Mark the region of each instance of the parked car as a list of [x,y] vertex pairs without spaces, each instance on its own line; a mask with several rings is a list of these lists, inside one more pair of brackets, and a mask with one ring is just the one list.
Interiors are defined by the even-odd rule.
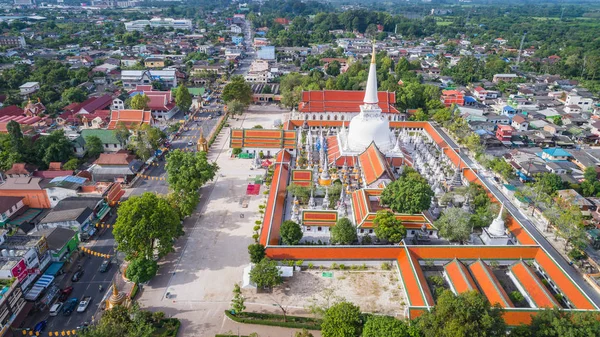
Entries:
[[34,332],[41,332],[45,329],[47,325],[47,321],[45,320],[43,320],[36,324],[34,328]]
[[187,146],[192,146],[193,144],[192,140],[191,142],[190,140],[187,144]]
[[102,273],[106,272],[109,269],[110,265],[110,260],[104,260],[101,265],[99,269],[99,272]]
[[69,316],[75,309],[78,303],[79,302],[77,298],[72,298],[66,302],[63,309],[63,315],[65,316]]
[[85,296],[80,302],[78,307],[77,310],[78,313],[82,313],[86,310],[90,303],[92,298],[91,296]]
[[83,269],[76,271],[72,278],[72,282],[76,282],[80,280],[84,273],[84,271]]
[[60,291],[59,301],[61,302],[65,302],[68,298],[68,296],[72,293],[73,289],[72,285],[68,287],[64,288]]
[[53,304],[51,308],[50,309],[49,315],[52,316],[57,316],[58,314],[61,310],[63,306],[63,304],[62,302],[58,302],[54,304]]

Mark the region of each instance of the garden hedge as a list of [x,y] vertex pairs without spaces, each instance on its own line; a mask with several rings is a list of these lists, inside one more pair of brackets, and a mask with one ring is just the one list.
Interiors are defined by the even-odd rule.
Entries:
[[[283,320],[283,315],[246,312],[239,315],[233,315],[230,311],[226,310],[225,315],[232,320],[239,323],[253,324],[271,326],[277,326],[281,327],[314,330],[320,330],[322,321],[317,319],[295,316],[286,316],[287,320],[286,322],[278,320]],[[278,319],[276,321],[270,319]]]

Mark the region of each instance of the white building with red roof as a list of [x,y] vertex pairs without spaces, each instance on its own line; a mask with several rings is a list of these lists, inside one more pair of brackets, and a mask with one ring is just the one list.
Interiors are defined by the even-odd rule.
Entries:
[[163,91],[153,90],[152,86],[144,85],[139,85],[129,93],[131,97],[136,95],[143,94],[150,98],[148,105],[148,110],[150,110],[154,119],[170,120],[179,110],[176,105],[173,95],[171,91]]

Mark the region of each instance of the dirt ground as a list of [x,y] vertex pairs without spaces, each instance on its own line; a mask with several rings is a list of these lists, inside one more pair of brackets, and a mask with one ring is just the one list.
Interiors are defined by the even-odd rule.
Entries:
[[[247,302],[264,305],[268,303],[271,307],[266,307],[265,312],[280,313],[277,303],[289,310],[290,314],[301,315],[310,315],[309,307],[314,304],[325,307],[327,302],[331,304],[344,300],[349,301],[360,307],[362,312],[382,314],[393,316],[400,318],[404,317],[404,310],[407,303],[404,293],[403,286],[396,272],[376,269],[363,270],[307,270],[299,272],[295,272],[293,277],[284,281],[286,282],[271,293],[259,293],[254,289],[245,289],[243,293]],[[329,278],[322,275],[325,271],[333,273],[333,277]]]

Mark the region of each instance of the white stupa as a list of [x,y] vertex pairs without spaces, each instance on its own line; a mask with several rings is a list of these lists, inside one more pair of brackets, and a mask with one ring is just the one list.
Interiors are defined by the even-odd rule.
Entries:
[[482,241],[487,245],[508,245],[511,241],[509,236],[507,234],[504,220],[502,216],[504,207],[502,203],[498,216],[494,219],[489,227],[483,229],[481,236]]
[[360,106],[360,113],[352,118],[347,132],[344,130],[338,134],[338,141],[342,155],[349,155],[361,153],[373,142],[382,153],[389,154],[396,152],[401,153],[400,149],[395,149],[395,137],[390,129],[388,119],[383,115],[378,103],[378,95],[375,50],[375,46],[373,46],[372,55],[364,99],[364,104]]

